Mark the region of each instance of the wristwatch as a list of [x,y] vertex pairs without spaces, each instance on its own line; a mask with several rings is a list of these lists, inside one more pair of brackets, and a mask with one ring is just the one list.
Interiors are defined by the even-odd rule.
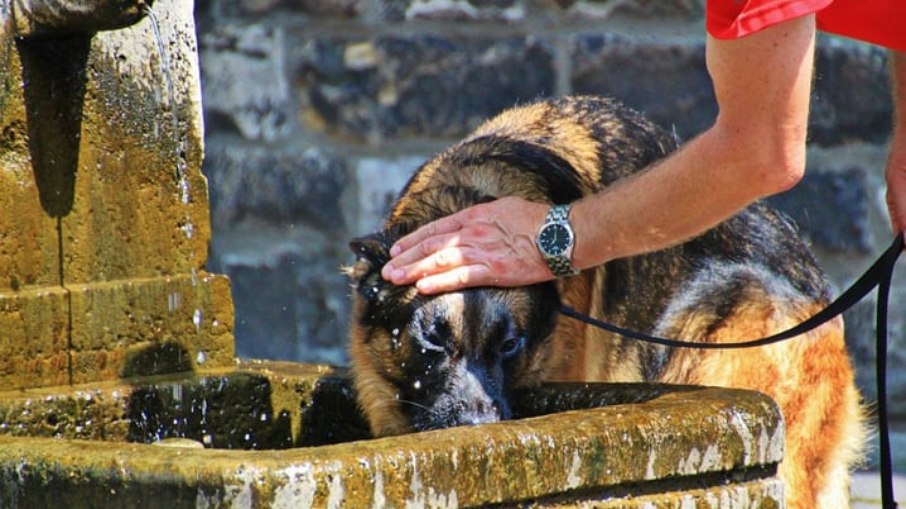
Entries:
[[557,277],[572,276],[581,272],[574,267],[571,261],[571,256],[575,243],[575,236],[568,217],[572,205],[552,205],[536,237],[536,244],[545,261],[553,274]]

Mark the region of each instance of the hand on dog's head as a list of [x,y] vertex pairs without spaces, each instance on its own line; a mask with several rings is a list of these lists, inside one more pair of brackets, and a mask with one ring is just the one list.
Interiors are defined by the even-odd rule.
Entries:
[[[380,277],[380,269],[389,259],[389,249],[396,237],[393,232],[383,231],[352,240],[350,247],[357,256],[355,264],[347,270],[355,290],[356,304],[353,314],[350,354],[362,405],[375,433],[380,435],[386,426],[375,425],[375,420],[386,420],[387,408],[393,406],[403,422],[393,423],[393,430],[423,430],[496,421],[512,417],[508,394],[515,388],[533,384],[539,381],[540,358],[545,355],[556,320],[559,300],[555,284],[549,283],[517,288],[475,288],[431,296],[420,295],[413,286],[396,286]],[[371,404],[382,409],[380,418],[368,409]],[[375,397],[391,400],[375,402]]]

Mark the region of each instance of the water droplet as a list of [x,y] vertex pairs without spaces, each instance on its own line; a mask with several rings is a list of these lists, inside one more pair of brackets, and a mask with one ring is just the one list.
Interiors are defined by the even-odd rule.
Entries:
[[[190,200],[190,190],[188,181],[185,177],[185,173],[184,168],[179,168],[183,171],[178,172],[184,177],[181,178],[179,183],[181,194],[181,202],[184,204],[188,204]],[[181,166],[185,166],[185,163],[180,162],[179,165]],[[188,225],[191,227],[191,224]],[[191,235],[188,236],[191,238]]]
[[194,313],[193,314],[193,325],[194,323],[196,329],[196,333],[199,333],[203,315],[202,311],[199,309],[195,309]]
[[172,312],[179,308],[181,301],[181,295],[176,292],[168,294],[168,311]]

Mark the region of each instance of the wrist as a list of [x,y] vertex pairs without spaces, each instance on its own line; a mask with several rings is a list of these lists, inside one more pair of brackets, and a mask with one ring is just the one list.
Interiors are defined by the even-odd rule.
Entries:
[[582,270],[602,264],[616,258],[613,250],[612,233],[608,227],[605,219],[595,214],[594,205],[594,200],[598,198],[605,193],[599,193],[574,202],[570,216],[575,233],[576,239],[572,254],[572,262],[574,266]]
[[571,204],[555,205],[550,206],[542,224],[537,233],[535,241],[536,246],[548,268],[555,277],[563,277],[575,275],[579,272],[573,263],[572,257],[575,245],[576,237],[570,220]]

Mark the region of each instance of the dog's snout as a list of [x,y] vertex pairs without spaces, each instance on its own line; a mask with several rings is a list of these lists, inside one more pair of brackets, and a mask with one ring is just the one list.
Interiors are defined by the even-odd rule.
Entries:
[[476,409],[476,411],[466,412],[461,416],[461,423],[467,425],[473,425],[498,422],[502,420],[498,412],[489,409],[484,411]]
[[499,410],[498,405],[488,400],[473,401],[475,402],[463,414],[462,419],[465,424],[477,424],[495,422],[499,422],[502,418]]
[[500,381],[491,379],[488,374],[474,365],[464,367],[460,390],[463,397],[462,401],[464,405],[462,416],[462,421],[473,424],[492,422],[496,422],[510,418],[508,405],[503,401],[500,386]]

